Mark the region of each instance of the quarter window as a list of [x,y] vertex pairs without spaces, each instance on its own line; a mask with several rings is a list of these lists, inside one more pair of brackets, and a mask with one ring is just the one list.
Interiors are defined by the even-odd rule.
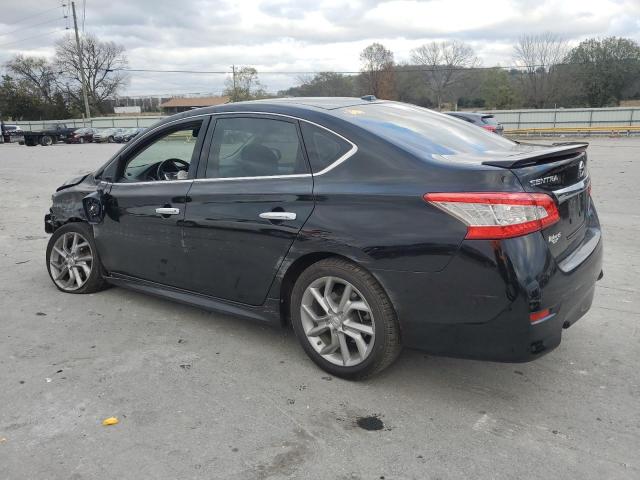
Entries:
[[223,118],[217,120],[210,150],[205,176],[211,178],[252,177],[286,175],[308,173],[308,166],[304,156],[296,124],[290,122],[263,118],[250,118]]
[[301,122],[301,129],[306,149],[313,173],[317,173],[323,170],[347,153],[352,147],[352,145],[336,135],[324,129],[305,122]]

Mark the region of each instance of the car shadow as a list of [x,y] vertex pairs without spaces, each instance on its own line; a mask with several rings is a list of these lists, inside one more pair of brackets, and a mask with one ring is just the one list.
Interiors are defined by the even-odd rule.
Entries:
[[[541,375],[548,375],[545,357],[533,363],[513,364],[432,356],[420,351],[404,349],[397,361],[384,371],[371,378],[356,382],[334,379],[344,388],[351,386],[356,389],[364,387],[416,396],[418,398],[428,392],[430,396],[441,396],[448,401],[467,401],[470,395],[509,402],[539,391],[544,383]],[[200,343],[219,343],[227,336],[241,339],[246,349],[266,361],[270,359],[286,359],[289,365],[295,365],[295,372],[288,370],[297,382],[300,378],[317,379],[327,379],[327,374],[316,366],[304,353],[291,327],[281,327],[223,314],[209,312],[198,308],[164,299],[120,288],[113,288],[103,294],[114,296],[114,301],[132,303],[153,311],[161,311],[166,315],[180,318],[180,329],[188,333],[190,326],[196,327]],[[245,370],[239,369],[234,375],[243,375]]]

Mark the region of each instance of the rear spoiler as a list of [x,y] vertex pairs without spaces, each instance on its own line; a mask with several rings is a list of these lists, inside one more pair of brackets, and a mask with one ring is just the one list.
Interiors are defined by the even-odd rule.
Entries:
[[506,159],[483,161],[483,165],[494,166],[504,168],[517,168],[552,160],[556,161],[570,158],[576,154],[584,152],[589,144],[585,142],[564,142],[560,143],[555,143],[551,145],[527,144],[520,144],[527,146],[542,147],[538,149],[515,154]]

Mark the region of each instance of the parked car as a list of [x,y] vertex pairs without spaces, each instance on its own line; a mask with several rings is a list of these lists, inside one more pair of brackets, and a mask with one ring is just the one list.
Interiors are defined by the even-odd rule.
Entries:
[[104,142],[113,143],[115,142],[115,136],[119,134],[125,130],[124,128],[105,128],[107,129],[98,130],[93,136],[93,142],[98,143]]
[[145,131],[147,129],[140,127],[133,128],[127,129],[113,136],[116,143],[125,143],[136,137],[139,134]]
[[3,122],[0,125],[0,143],[7,143],[23,141],[23,132],[21,127],[17,125],[13,124],[7,124]]
[[473,112],[444,112],[448,115],[455,117],[473,124],[491,132],[501,135],[503,135],[504,127],[495,119],[494,115],[490,114]]
[[85,128],[81,128],[74,131],[66,138],[66,143],[77,143],[81,144],[85,143],[89,143],[93,141],[93,136],[99,131],[95,128],[87,127]]
[[334,375],[354,379],[374,374],[392,363],[402,346],[439,354],[512,362],[530,361],[558,347],[563,331],[590,310],[596,282],[602,275],[602,239],[587,168],[587,143],[566,143],[549,146],[519,144],[442,114],[415,106],[366,98],[287,99],[227,104],[185,112],[164,119],[128,144],[96,171],[71,180],[57,189],[44,228],[51,235],[46,252],[47,269],[56,287],[66,293],[91,293],[113,284],[222,312],[278,325],[291,323],[304,350],[317,365]]
[[56,143],[65,141],[68,136],[75,130],[75,127],[69,127],[63,123],[57,123],[46,126],[43,130],[23,132],[24,142],[25,146],[35,146],[39,144],[43,146],[49,146]]

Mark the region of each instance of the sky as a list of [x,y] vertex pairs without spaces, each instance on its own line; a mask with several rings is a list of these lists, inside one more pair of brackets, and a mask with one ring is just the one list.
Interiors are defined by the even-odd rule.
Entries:
[[[472,46],[484,66],[512,65],[513,46],[522,34],[536,34],[548,31],[561,35],[572,46],[589,37],[621,36],[640,41],[640,0],[329,0],[75,0],[80,28],[101,38],[125,45],[130,69],[229,71],[232,64],[255,66],[266,90],[274,92],[300,83],[300,74],[268,74],[274,72],[356,71],[360,68],[359,52],[372,42],[380,42],[393,51],[396,62],[409,62],[411,50],[427,42],[458,39]],[[55,40],[73,31],[64,29],[73,25],[70,18],[62,18],[68,9],[60,6],[70,0],[0,0],[0,65],[17,54],[53,57]],[[141,73],[131,72],[125,95],[221,94],[227,75],[172,73]]]

